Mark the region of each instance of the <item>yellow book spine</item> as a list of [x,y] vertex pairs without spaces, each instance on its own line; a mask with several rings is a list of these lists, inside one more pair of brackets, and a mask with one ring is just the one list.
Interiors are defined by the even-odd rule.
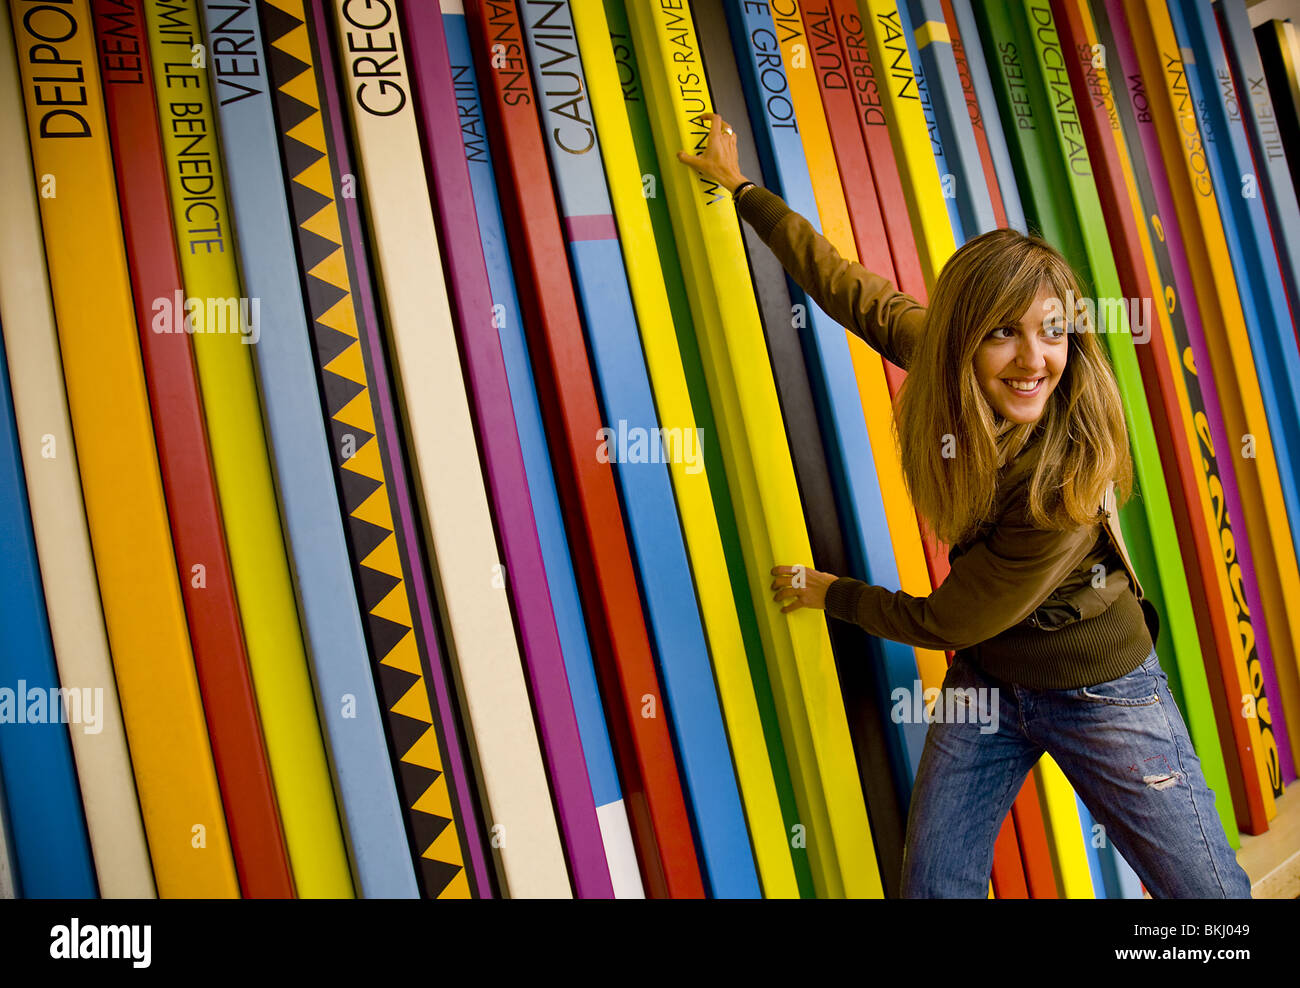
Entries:
[[[707,473],[701,458],[696,470],[683,457],[673,456],[669,466],[690,557],[755,858],[765,897],[800,897],[738,618],[728,581],[717,579],[727,567]],[[696,424],[675,334],[666,330],[672,326],[672,314],[658,256],[603,4],[576,2],[571,7],[625,263],[661,425],[686,438],[696,433]]]
[[159,895],[166,897],[227,898],[240,896],[193,662],[159,470],[134,313],[90,13],[86,0],[52,4],[10,0],[33,162],[43,192],[40,205],[65,378],[99,582],[121,704]]
[[792,764],[797,803],[805,825],[791,839],[806,842],[819,897],[882,897],[883,891],[824,615],[804,608],[783,615],[770,590],[772,566],[810,562],[812,554],[789,451],[783,440],[784,429],[736,215],[727,192],[692,173],[675,158],[677,150],[697,151],[705,143],[708,127],[700,116],[711,111],[705,74],[688,4],[675,11],[638,3],[628,3],[628,13],[643,70],[672,221],[681,243],[689,299],[704,348],[706,377],[722,423],[724,460],[736,497],[746,565],[774,687],[781,729]]
[[248,339],[254,339],[240,305],[232,306],[224,320],[215,319],[221,302],[243,301],[234,238],[207,75],[192,49],[202,41],[195,4],[187,1],[164,9],[153,3],[143,5],[185,295],[197,302],[193,343],[220,506],[258,707],[296,889],[300,897],[352,898],[353,885],[315,700],[284,540]]
[[1063,898],[1089,899],[1097,897],[1092,881],[1085,842],[1094,835],[1083,835],[1074,791],[1057,762],[1046,752],[1035,767],[1040,804],[1045,818],[1049,823],[1050,844],[1059,892]]
[[106,633],[74,443],[49,282],[35,179],[28,147],[25,114],[7,9],[0,5],[0,148],[0,189],[6,190],[4,234],[0,238],[0,315],[46,604],[61,682],[91,689],[102,701],[99,731],[71,730],[70,734],[100,895],[104,898],[154,898],[156,890]]

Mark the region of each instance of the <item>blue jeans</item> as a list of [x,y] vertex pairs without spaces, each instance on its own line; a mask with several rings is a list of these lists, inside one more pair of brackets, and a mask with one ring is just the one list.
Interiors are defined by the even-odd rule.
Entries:
[[[997,834],[1028,772],[1046,750],[1053,757],[1093,816],[1154,898],[1250,898],[1250,883],[1228,843],[1182,717],[1169,690],[1167,678],[1154,651],[1143,664],[1125,676],[1094,686],[1069,690],[1037,690],[989,679],[960,653],[946,675],[941,703],[947,702],[948,717],[930,722],[912,796],[903,857],[902,895],[909,898],[936,897],[986,898]],[[997,692],[949,694],[949,689],[993,691]],[[953,713],[965,703],[970,713]]]

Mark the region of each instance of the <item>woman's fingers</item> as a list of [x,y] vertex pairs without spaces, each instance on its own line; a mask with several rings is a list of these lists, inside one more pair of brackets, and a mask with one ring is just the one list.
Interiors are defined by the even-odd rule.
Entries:
[[783,613],[805,606],[801,598],[806,588],[793,586],[795,574],[805,568],[799,566],[778,565],[771,568],[771,572],[774,577],[771,588],[774,592],[774,602],[778,603],[789,598],[794,598],[781,608]]
[[685,151],[678,151],[677,156],[678,160],[698,171],[703,171],[709,164],[708,160],[700,156],[690,154]]
[[679,161],[710,177],[721,181],[738,171],[738,155],[735,132],[718,113],[707,114],[710,122],[708,142],[704,150],[698,154],[691,154],[684,150],[679,150],[677,157]]
[[774,594],[774,602],[789,601],[781,608],[783,613],[801,608],[824,609],[827,588],[837,579],[833,574],[823,573],[803,564],[773,566],[770,571],[773,577],[771,588]]
[[783,587],[774,594],[774,602],[779,603],[789,598],[789,602],[781,607],[781,611],[785,612],[796,609],[805,605],[801,597],[803,591],[789,587]]
[[[690,155],[684,150],[679,150],[678,155],[679,160],[689,163],[697,162],[708,157],[717,147],[720,132],[725,125],[720,115],[713,113],[708,115],[710,119],[709,138],[705,150],[698,155]],[[726,130],[732,130],[728,126]]]

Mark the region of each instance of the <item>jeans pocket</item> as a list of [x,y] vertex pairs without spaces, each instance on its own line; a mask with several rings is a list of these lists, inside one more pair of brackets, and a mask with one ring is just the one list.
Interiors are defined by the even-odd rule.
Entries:
[[1109,681],[1079,689],[1075,694],[1081,700],[1115,706],[1135,707],[1155,705],[1160,702],[1157,680],[1148,663],[1144,662],[1129,673]]

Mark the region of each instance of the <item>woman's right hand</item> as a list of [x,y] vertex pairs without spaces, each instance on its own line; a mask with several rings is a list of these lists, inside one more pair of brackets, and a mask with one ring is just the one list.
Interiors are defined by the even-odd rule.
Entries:
[[721,185],[730,193],[747,180],[740,171],[736,138],[734,130],[726,124],[719,114],[708,114],[711,121],[708,143],[704,151],[696,156],[680,150],[677,155],[679,161]]

